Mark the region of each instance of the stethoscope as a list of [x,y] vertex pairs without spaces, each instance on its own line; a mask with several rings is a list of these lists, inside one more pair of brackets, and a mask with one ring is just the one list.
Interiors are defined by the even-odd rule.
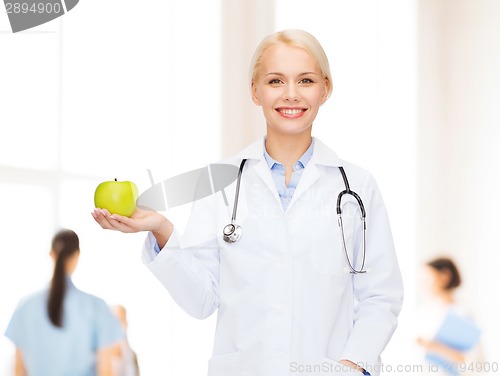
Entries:
[[[366,250],[366,212],[362,201],[359,195],[350,189],[348,180],[345,172],[342,166],[338,166],[339,169],[343,178],[346,189],[338,194],[336,208],[338,219],[338,223],[341,230],[342,238],[342,243],[350,272],[353,274],[367,273],[364,269]],[[360,269],[355,269],[350,260],[347,249],[342,218],[341,200],[344,195],[350,195],[354,197],[358,204],[361,212],[361,219],[363,226],[363,242],[362,263]],[[247,159],[243,159],[240,165],[238,173],[236,189],[232,215],[230,224],[226,225],[223,229],[223,239],[228,243],[235,243],[242,237],[242,227],[236,224],[236,217],[240,186],[242,171]]]

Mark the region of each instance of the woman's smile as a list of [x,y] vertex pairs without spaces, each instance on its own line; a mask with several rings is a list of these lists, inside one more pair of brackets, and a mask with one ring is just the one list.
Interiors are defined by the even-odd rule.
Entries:
[[262,107],[264,116],[266,119],[268,135],[277,134],[282,136],[303,135],[310,134],[312,124],[320,107],[328,97],[327,81],[323,76],[321,69],[316,60],[305,50],[301,48],[282,44],[278,44],[267,49],[262,55],[260,68],[252,85],[252,98],[254,103]]
[[279,107],[275,109],[282,117],[290,119],[294,119],[302,117],[307,110],[307,108],[289,107]]

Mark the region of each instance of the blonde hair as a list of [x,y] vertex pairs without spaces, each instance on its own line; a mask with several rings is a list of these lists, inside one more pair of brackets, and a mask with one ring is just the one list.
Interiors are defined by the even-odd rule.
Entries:
[[321,45],[315,37],[305,31],[297,29],[289,29],[287,30],[279,31],[264,38],[259,45],[256,50],[251,61],[249,74],[250,84],[253,84],[257,78],[262,61],[262,57],[265,51],[271,47],[280,44],[284,44],[288,46],[296,47],[304,49],[308,54],[316,60],[321,70],[322,75],[327,81],[328,98],[332,91],[332,82],[329,64],[326,54]]

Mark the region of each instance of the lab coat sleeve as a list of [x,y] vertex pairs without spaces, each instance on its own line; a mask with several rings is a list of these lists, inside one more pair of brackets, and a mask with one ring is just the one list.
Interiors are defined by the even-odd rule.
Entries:
[[166,288],[172,297],[180,307],[193,317],[202,319],[211,315],[219,307],[219,252],[218,245],[214,230],[213,203],[207,202],[212,200],[204,199],[194,204],[185,232],[182,236],[174,226],[174,231],[163,249],[157,255],[154,249],[156,241],[153,235],[149,233],[144,244],[142,255],[143,261],[149,269]]
[[[397,317],[401,309],[403,296],[403,284],[396,256],[387,213],[383,201],[373,178],[370,175],[366,186],[370,188],[362,195],[370,199],[364,204],[367,212],[366,257],[367,273],[352,276],[355,299],[354,324],[343,352],[342,358],[358,363],[370,372],[370,367],[376,367],[380,361],[380,355],[389,341],[397,325]],[[358,252],[361,252],[362,245],[358,244]]]

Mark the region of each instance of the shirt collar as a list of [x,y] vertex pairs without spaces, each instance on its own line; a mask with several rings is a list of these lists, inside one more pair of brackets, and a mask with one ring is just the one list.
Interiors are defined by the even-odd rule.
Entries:
[[[294,170],[301,169],[305,168],[305,167],[310,160],[312,156],[314,148],[314,139],[312,139],[311,143],[307,150],[304,153],[298,160],[294,165]],[[283,166],[281,163],[273,159],[268,153],[265,147],[264,148],[264,157],[268,165],[271,170],[278,166]]]
[[[311,162],[322,165],[336,167],[341,166],[342,164],[336,153],[327,146],[316,137],[312,137],[314,144],[314,151],[311,157]],[[259,160],[264,159],[265,141],[265,137],[259,137],[259,139],[252,143],[242,150],[235,156],[230,159],[233,163],[238,164],[243,159],[248,159]]]

